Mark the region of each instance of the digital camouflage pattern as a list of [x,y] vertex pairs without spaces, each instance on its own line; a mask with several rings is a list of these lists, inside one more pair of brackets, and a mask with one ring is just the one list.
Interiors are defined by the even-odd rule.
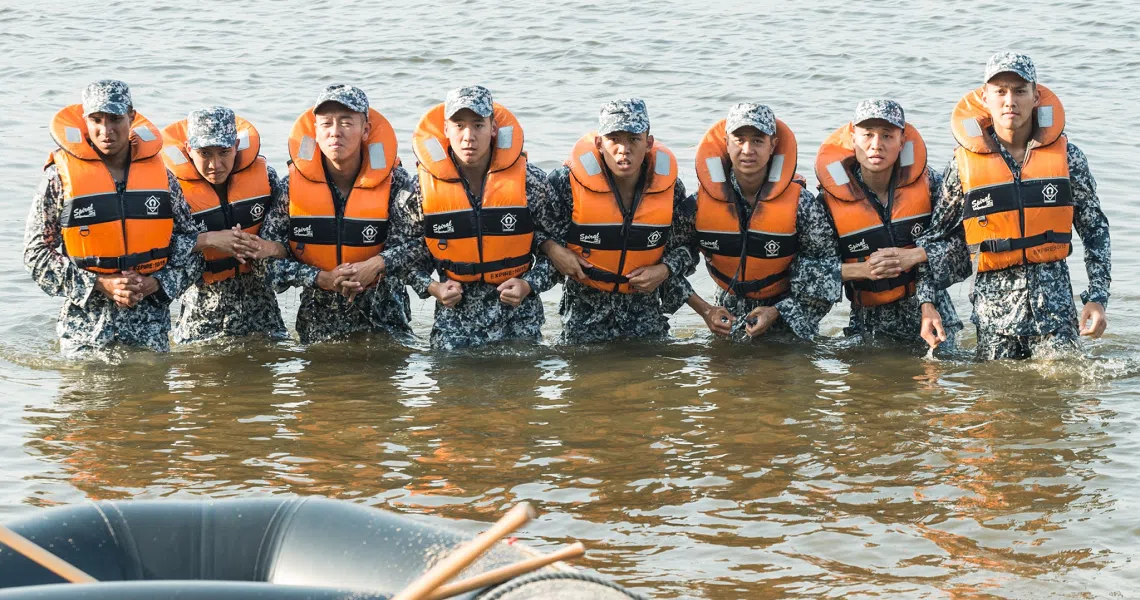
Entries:
[[214,106],[191,111],[187,117],[187,147],[194,149],[213,147],[233,148],[237,142],[237,131],[235,114],[231,109],[221,106]]
[[326,102],[336,102],[348,108],[353,111],[364,114],[368,114],[369,104],[367,96],[361,89],[354,86],[342,84],[334,84],[326,87],[319,95],[313,106],[315,108]]
[[118,115],[125,115],[132,109],[133,105],[129,88],[127,84],[121,81],[108,79],[94,82],[88,85],[82,92],[82,104],[84,116],[100,112]]
[[481,117],[490,117],[494,111],[491,92],[487,88],[477,85],[457,88],[448,92],[445,99],[444,118],[449,119],[458,111],[466,108],[471,110]]
[[776,119],[772,110],[766,105],[755,103],[739,103],[731,106],[726,119],[725,128],[727,133],[732,133],[743,127],[751,126],[768,135],[776,135]]
[[874,99],[860,101],[857,106],[851,124],[858,125],[868,120],[877,119],[885,121],[901,129],[905,129],[905,114],[901,105],[894,101],[883,99]]
[[987,82],[999,73],[1012,72],[1028,82],[1036,84],[1037,78],[1035,66],[1030,56],[1008,52],[1003,52],[994,55],[990,58],[986,66],[983,82]]
[[637,97],[608,101],[600,109],[599,117],[598,134],[603,135],[621,131],[637,134],[647,132],[651,126],[645,102]]

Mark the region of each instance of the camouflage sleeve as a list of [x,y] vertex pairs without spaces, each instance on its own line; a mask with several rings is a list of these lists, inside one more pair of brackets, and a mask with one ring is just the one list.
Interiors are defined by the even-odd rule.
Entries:
[[810,339],[818,334],[819,323],[842,297],[842,282],[840,261],[838,253],[838,238],[822,202],[805,188],[801,193],[797,210],[797,226],[799,246],[791,267],[790,282],[790,294],[775,305],[781,317],[798,337]]
[[532,205],[532,216],[535,220],[536,226],[543,228],[545,234],[558,243],[565,245],[572,217],[573,201],[570,183],[570,169],[566,166],[560,166],[549,173],[548,177],[549,191],[548,201]]
[[63,254],[60,218],[63,205],[63,194],[61,181],[55,166],[51,165],[45,170],[43,178],[35,193],[32,205],[27,218],[24,239],[24,265],[37,285],[50,296],[63,297],[77,305],[84,306],[94,289],[97,278],[95,274],[79,268]]
[[[965,243],[962,225],[964,198],[956,162],[952,157],[943,175],[940,192],[936,198],[932,198],[933,212],[929,228],[915,243],[927,250],[928,268],[919,270],[916,283],[916,298],[921,303],[934,303],[937,291],[964,279],[970,275],[970,258]],[[944,278],[940,283],[936,277]]]
[[205,227],[196,223],[191,216],[189,207],[177,178],[168,170],[167,174],[173,212],[174,228],[170,244],[170,255],[165,266],[153,274],[160,287],[160,294],[165,294],[166,298],[159,298],[168,303],[179,296],[200,278],[204,269],[204,260],[201,254],[194,250],[198,235],[205,231]]
[[1074,208],[1074,226],[1084,245],[1085,263],[1089,283],[1088,290],[1081,294],[1082,302],[1097,302],[1107,308],[1111,278],[1111,252],[1108,220],[1102,211],[1096,191],[1096,183],[1090,171],[1086,157],[1080,149],[1070,143],[1067,147],[1067,151]]
[[428,298],[427,288],[431,281],[432,259],[425,244],[421,198],[419,192],[418,180],[401,167],[392,171],[394,176],[390,200],[389,221],[390,227],[384,251],[381,254],[386,264],[386,276],[396,278],[411,286],[421,298]]
[[674,185],[674,203],[671,233],[667,242],[662,262],[669,268],[670,276],[677,276],[684,277],[694,272],[697,260],[695,250],[691,248],[695,235],[695,202],[690,205],[687,201],[687,194],[683,183],[679,178]]
[[[927,255],[927,262],[918,265],[918,278],[922,286],[934,288],[925,290],[933,302],[933,291],[949,288],[952,284],[963,281],[971,276],[971,266],[967,247],[959,225],[955,234],[939,238],[929,237],[924,232],[916,241],[916,245],[924,249]],[[936,213],[943,191],[944,175],[931,170],[929,174],[930,195],[932,208]],[[955,179],[957,179],[955,164]]]
[[293,287],[313,287],[320,270],[315,267],[299,262],[293,257],[289,244],[289,216],[288,175],[280,181],[280,196],[270,209],[263,221],[260,231],[260,236],[268,240],[280,243],[285,247],[286,258],[269,258],[264,261],[267,279],[277,293],[282,293]]
[[[539,248],[544,241],[551,239],[543,224],[533,217],[534,208],[530,208],[534,225],[534,231],[532,249],[534,260],[532,267],[520,277],[530,285],[532,293],[540,294],[551,289],[558,283],[557,272],[549,259]],[[526,192],[528,208],[537,205],[546,206],[550,204],[550,189],[547,176],[540,168],[535,165],[528,163],[526,177]]]
[[699,261],[699,255],[696,249],[695,223],[696,211],[696,198],[695,194],[683,199],[680,203],[675,205],[673,228],[670,241],[677,247],[686,248],[693,258],[684,267],[678,266],[676,268],[685,270],[674,271],[674,265],[669,265],[670,275],[659,287],[661,297],[663,313],[668,314],[675,313],[695,292],[687,278],[693,274]]

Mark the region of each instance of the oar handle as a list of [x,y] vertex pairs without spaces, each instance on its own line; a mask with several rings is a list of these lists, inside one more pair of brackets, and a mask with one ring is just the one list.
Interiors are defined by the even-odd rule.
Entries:
[[537,556],[526,560],[492,570],[470,578],[441,586],[429,596],[427,600],[441,600],[464,593],[488,586],[504,582],[529,572],[537,570],[557,562],[575,559],[585,555],[585,548],[582,543],[578,542],[549,554]]
[[392,600],[422,600],[443,583],[452,578],[472,563],[488,549],[500,540],[516,530],[535,516],[534,509],[527,503],[523,502],[515,506],[489,529],[455,551],[442,560],[398,593]]
[[71,583],[96,583],[96,579],[28,539],[0,524],[0,542]]

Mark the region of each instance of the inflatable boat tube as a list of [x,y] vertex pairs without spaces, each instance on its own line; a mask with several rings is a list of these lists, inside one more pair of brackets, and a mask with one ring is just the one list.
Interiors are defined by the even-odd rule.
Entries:
[[[66,584],[60,577],[0,544],[0,599],[108,599],[177,598],[181,600],[269,598],[326,600],[345,598],[365,600],[390,598],[458,545],[470,539],[469,535],[386,511],[322,498],[276,498],[205,501],[108,501],[47,509],[11,522],[7,526],[99,580],[98,584]],[[496,586],[455,597],[469,599],[504,591],[494,599],[550,598],[547,592],[556,577],[562,597],[624,600],[640,597],[586,572],[546,569]],[[461,574],[466,577],[531,557],[533,553],[513,545],[499,544]]]

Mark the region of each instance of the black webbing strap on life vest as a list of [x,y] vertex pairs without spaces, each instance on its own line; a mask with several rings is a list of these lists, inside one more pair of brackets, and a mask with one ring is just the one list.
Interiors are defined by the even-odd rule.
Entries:
[[529,253],[522,256],[505,258],[500,260],[487,262],[458,262],[447,260],[437,260],[437,267],[442,270],[451,272],[457,275],[470,276],[503,270],[531,264],[532,257]]
[[975,253],[979,251],[986,252],[1002,252],[1032,248],[1050,243],[1067,244],[1071,243],[1072,233],[1058,232],[1050,230],[1037,235],[1021,238],[988,239],[983,241],[979,244],[971,245],[970,250]]
[[116,257],[71,257],[72,262],[79,268],[88,268],[92,267],[122,271],[131,270],[138,266],[154,260],[168,258],[170,253],[169,247]]
[[785,270],[757,280],[737,281],[713,267],[710,263],[706,262],[709,273],[714,277],[725,284],[732,293],[737,296],[757,292],[778,282],[790,276],[790,270]]

